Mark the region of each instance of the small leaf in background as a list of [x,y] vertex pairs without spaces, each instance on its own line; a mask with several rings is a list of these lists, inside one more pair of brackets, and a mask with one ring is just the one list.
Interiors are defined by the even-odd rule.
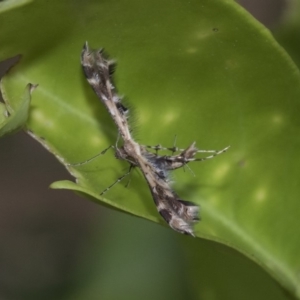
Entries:
[[[9,134],[13,133],[21,129],[25,124],[28,118],[30,106],[31,94],[33,90],[38,86],[36,85],[28,84],[22,97],[20,102],[20,106],[12,110],[7,104],[6,106],[7,110],[3,113],[6,115],[10,115],[5,118],[3,118],[1,123],[0,124],[0,137]],[[4,109],[3,107],[2,105],[2,109]]]

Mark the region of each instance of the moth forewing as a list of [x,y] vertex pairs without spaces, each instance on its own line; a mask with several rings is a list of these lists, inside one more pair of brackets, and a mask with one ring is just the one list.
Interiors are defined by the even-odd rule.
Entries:
[[83,48],[81,58],[81,63],[86,77],[89,83],[97,95],[102,101],[111,116],[116,124],[120,134],[124,140],[131,139],[131,136],[126,116],[128,109],[124,107],[121,103],[121,99],[118,95],[115,88],[111,77],[114,70],[112,62],[104,57],[103,49],[97,50],[90,50],[86,41]]

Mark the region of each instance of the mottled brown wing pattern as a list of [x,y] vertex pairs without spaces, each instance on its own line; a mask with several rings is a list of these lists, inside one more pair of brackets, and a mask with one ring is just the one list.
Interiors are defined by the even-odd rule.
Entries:
[[113,83],[112,79],[112,75],[115,69],[115,62],[106,58],[104,54],[103,49],[91,51],[86,42],[82,50],[81,59],[81,63],[86,77],[89,83],[92,87],[95,92],[107,109],[116,124],[120,134],[123,139],[131,139],[127,118],[129,110],[121,103],[121,99],[118,95]]
[[[170,171],[183,167],[191,161],[200,161],[212,158],[226,151],[228,147],[220,151],[213,151],[198,150],[193,143],[185,149],[178,149],[175,147],[166,149],[173,149],[172,152],[179,152],[179,154],[162,156],[152,153],[146,149],[151,148],[158,150],[160,146],[153,147],[140,145],[132,138],[130,128],[128,124],[128,109],[122,104],[112,80],[112,75],[115,69],[115,64],[105,56],[102,49],[98,50],[90,50],[87,43],[83,47],[81,58],[81,63],[86,77],[89,83],[108,111],[114,121],[124,144],[120,147],[116,146],[112,146],[115,150],[115,154],[116,158],[128,161],[131,167],[138,167],[144,175],[149,187],[156,206],[160,214],[170,227],[179,232],[194,236],[193,227],[194,223],[199,221],[199,206],[189,201],[182,200],[172,189],[168,175]],[[213,154],[203,158],[194,158],[198,152],[213,152]],[[118,183],[124,176],[117,180]],[[105,192],[109,190],[108,187]]]

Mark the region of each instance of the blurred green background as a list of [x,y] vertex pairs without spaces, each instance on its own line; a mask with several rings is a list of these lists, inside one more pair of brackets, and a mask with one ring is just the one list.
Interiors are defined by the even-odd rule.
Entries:
[[[55,158],[29,137],[21,132],[14,136],[10,136],[0,140],[1,191],[0,202],[0,297],[4,299],[209,299],[288,299],[289,295],[285,294],[272,278],[259,267],[235,251],[223,245],[200,239],[189,239],[181,244],[183,237],[165,227],[96,205],[76,196],[68,191],[52,190],[48,189],[49,184],[60,179],[72,178]],[[276,31],[285,10],[286,3],[282,1],[251,1],[240,1],[254,16],[267,26]]]

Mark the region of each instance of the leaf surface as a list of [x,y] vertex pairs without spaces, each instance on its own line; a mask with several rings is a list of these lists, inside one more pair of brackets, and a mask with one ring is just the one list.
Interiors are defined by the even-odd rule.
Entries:
[[[300,210],[299,191],[300,163],[297,152],[300,147],[299,124],[300,75],[296,66],[267,30],[232,1],[171,1],[133,1],[116,1],[64,2],[40,1],[3,14],[0,21],[1,59],[21,52],[25,60],[5,79],[2,88],[11,104],[27,82],[39,83],[39,87],[32,102],[32,110],[27,125],[34,133],[35,137],[64,163],[75,163],[85,161],[117,141],[117,131],[108,114],[87,83],[82,73],[79,57],[83,43],[87,40],[92,48],[105,47],[110,56],[118,61],[115,80],[120,93],[126,95],[133,116],[132,126],[135,138],[142,144],[172,146],[176,134],[178,147],[185,147],[195,140],[200,149],[221,149],[231,144],[229,152],[210,161],[189,164],[196,176],[182,170],[173,173],[174,188],[182,198],[200,204],[202,221],[195,227],[196,235],[234,247],[258,263],[294,296],[300,298],[300,249],[299,228]],[[132,175],[130,188],[126,189],[120,183],[101,198],[99,193],[127,171],[128,165],[115,159],[113,153],[108,152],[89,163],[69,170],[77,179],[77,184],[66,182],[54,183],[52,187],[71,189],[88,195],[95,201],[163,224],[152,201],[148,188],[141,174],[137,171]],[[22,35],[14,38],[12,33],[22,29]]]

